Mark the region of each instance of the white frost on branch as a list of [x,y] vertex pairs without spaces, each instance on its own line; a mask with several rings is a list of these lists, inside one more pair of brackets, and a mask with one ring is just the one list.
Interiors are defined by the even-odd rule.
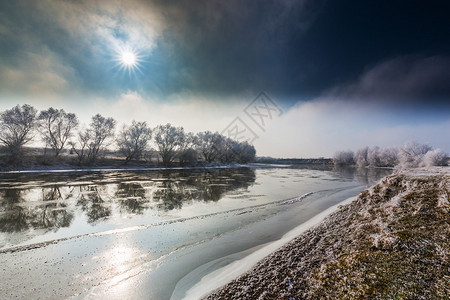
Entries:
[[446,166],[448,163],[448,154],[440,149],[433,150],[431,146],[414,142],[408,142],[402,147],[396,147],[380,148],[376,146],[374,147],[364,147],[356,151],[354,155],[352,151],[339,151],[335,153],[333,160],[335,165],[355,165],[359,167],[394,167],[398,169],[409,168],[414,168],[426,166]]

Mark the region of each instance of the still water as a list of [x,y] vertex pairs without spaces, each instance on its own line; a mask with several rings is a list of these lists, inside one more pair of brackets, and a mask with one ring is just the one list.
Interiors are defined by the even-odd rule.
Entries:
[[[7,280],[0,284],[0,289],[6,291],[5,295],[23,297],[40,295],[44,298],[72,297],[90,299],[102,295],[112,299],[119,298],[181,299],[186,291],[207,273],[246,255],[262,245],[280,238],[283,234],[329,207],[356,194],[390,172],[389,170],[363,170],[345,169],[337,170],[297,168],[241,168],[237,169],[186,170],[49,174],[34,175],[14,174],[0,174],[0,248],[3,252],[0,256],[0,263],[6,267],[14,259],[20,263],[26,272],[17,267],[5,268]],[[7,253],[14,246],[32,250]],[[47,264],[59,265],[58,272]],[[45,279],[38,274],[47,273]]]

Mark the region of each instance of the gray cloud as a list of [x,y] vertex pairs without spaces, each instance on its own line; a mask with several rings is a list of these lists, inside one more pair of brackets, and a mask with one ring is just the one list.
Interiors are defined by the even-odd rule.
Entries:
[[[118,77],[114,69],[113,56],[117,50],[130,44],[140,51],[149,51],[156,46],[156,40],[162,29],[162,22],[157,13],[147,4],[141,1],[127,1],[126,7],[122,1],[29,1],[25,0],[18,2],[5,2],[0,5],[1,16],[0,21],[0,37],[1,41],[0,54],[2,58],[0,65],[0,69],[4,71],[0,76],[8,77],[8,81],[2,81],[2,89],[21,94],[26,93],[30,86],[38,84],[45,90],[45,81],[37,74],[31,77],[28,73],[52,74],[68,82],[73,90],[101,92],[110,90],[114,91],[114,86],[123,87],[118,82]],[[54,81],[48,79],[47,84],[48,91],[54,90]],[[48,93],[36,93],[30,95],[39,97]],[[28,76],[11,76],[9,75],[21,73]]]
[[442,56],[430,56],[426,57],[414,56],[402,56],[390,60],[384,61],[365,71],[355,82],[347,85],[341,85],[332,89],[325,93],[325,97],[347,99],[361,101],[370,101],[372,100],[384,102],[414,103],[418,102],[439,103],[447,103],[450,96],[450,57]]
[[[34,95],[48,99],[54,98],[63,94],[66,95],[73,93],[73,89],[77,84],[76,76],[74,74],[74,70],[66,66],[50,51],[45,50],[38,53],[29,52],[25,51],[20,53],[20,59],[17,63],[6,65],[0,65],[0,87],[2,94],[11,96],[24,95]],[[31,64],[34,68],[28,68]]]

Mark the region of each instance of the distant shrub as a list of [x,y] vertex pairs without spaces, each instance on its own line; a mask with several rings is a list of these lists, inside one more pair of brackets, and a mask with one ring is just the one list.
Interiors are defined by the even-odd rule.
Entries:
[[431,146],[424,144],[420,144],[416,142],[409,142],[399,149],[399,158],[400,168],[412,168],[421,166],[425,155],[428,151],[433,150]]
[[434,150],[429,151],[424,155],[423,159],[422,164],[424,166],[447,166],[448,156],[449,155],[440,149],[436,149]]

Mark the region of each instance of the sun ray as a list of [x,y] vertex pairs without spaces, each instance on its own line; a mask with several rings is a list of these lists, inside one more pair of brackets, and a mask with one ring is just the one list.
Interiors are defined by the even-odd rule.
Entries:
[[116,51],[114,58],[115,63],[116,62],[115,66],[119,68],[119,70],[128,73],[131,78],[131,75],[136,73],[136,71],[142,72],[141,69],[141,63],[143,62],[142,57],[139,52],[131,48],[124,48]]

